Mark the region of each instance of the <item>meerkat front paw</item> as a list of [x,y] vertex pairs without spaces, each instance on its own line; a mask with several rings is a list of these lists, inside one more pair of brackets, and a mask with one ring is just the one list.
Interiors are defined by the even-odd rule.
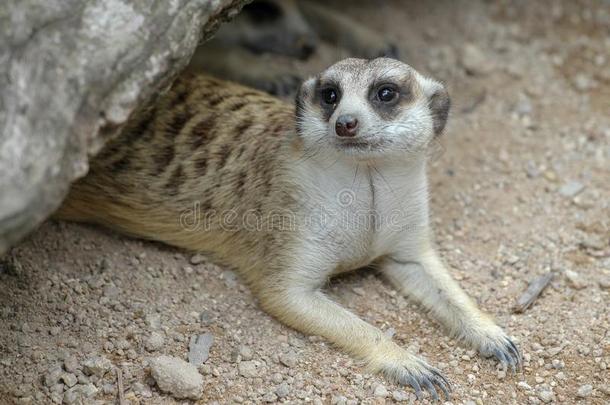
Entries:
[[464,336],[478,351],[482,356],[487,358],[494,357],[500,362],[505,369],[509,367],[515,372],[517,368],[521,367],[522,360],[521,355],[516,345],[511,339],[499,326],[494,325],[486,330],[473,334],[471,333]]
[[415,392],[417,398],[421,399],[424,391],[428,392],[435,401],[440,400],[438,390],[443,393],[447,400],[449,399],[451,390],[451,385],[441,372],[428,364],[422,359],[406,351],[401,349],[399,355],[390,357],[385,356],[379,363],[373,366],[378,372],[382,373],[385,377],[394,382],[404,386],[410,386]]
[[521,355],[515,343],[499,328],[498,328],[500,332],[493,336],[488,337],[482,341],[478,349],[480,354],[484,357],[494,357],[501,363],[504,368],[511,367],[514,373],[517,368],[521,368],[522,360]]

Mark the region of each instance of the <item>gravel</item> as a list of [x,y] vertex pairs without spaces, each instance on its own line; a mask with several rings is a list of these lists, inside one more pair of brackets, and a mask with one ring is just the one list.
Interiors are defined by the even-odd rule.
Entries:
[[160,356],[151,360],[150,364],[151,370],[151,375],[161,390],[170,394],[175,398],[180,399],[191,399],[195,400],[201,398],[203,391],[203,379],[195,366],[181,359],[168,356]]

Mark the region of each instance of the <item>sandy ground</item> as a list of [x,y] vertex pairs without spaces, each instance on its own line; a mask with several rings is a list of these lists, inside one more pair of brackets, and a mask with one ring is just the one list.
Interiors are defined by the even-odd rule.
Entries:
[[[396,40],[410,65],[446,81],[455,104],[442,148],[431,164],[432,213],[439,248],[460,284],[518,340],[526,360],[522,372],[512,375],[447,337],[438,325],[371,272],[360,272],[333,282],[328,290],[336,300],[384,330],[394,330],[394,339],[441,369],[453,384],[452,404],[535,404],[544,402],[594,404],[610,403],[610,162],[610,2],[486,2],[464,1],[413,2],[387,1],[356,5],[348,11]],[[79,403],[78,395],[67,394],[69,386],[86,387],[92,395],[81,402],[117,403],[117,368],[122,372],[126,403],[164,404],[183,403],[159,391],[150,376],[149,358],[164,354],[186,359],[190,336],[207,332],[215,336],[208,361],[200,369],[204,379],[203,403],[305,402],[343,404],[414,401],[412,392],[363,371],[362,366],[317,337],[307,337],[276,322],[259,309],[254,298],[232,272],[191,258],[189,254],[158,244],[134,240],[93,227],[48,221],[0,264],[0,403]],[[550,286],[526,313],[516,314],[510,309],[529,281],[550,270],[556,274]],[[295,67],[303,72],[314,71],[338,58],[334,49],[324,48],[312,64]],[[87,360],[104,355],[110,362],[110,371],[100,378],[85,371]],[[251,377],[240,376],[240,364],[246,362]]]

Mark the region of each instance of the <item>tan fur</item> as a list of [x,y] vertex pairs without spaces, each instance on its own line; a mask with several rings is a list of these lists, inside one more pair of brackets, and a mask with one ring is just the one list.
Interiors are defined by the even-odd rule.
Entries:
[[[374,262],[397,288],[427,308],[449,331],[487,355],[494,355],[505,364],[518,365],[519,353],[504,332],[476,307],[451,277],[432,248],[428,222],[424,145],[443,131],[449,101],[443,86],[399,62],[387,59],[368,61],[352,59],[337,64],[303,84],[298,101],[298,130],[295,125],[295,107],[258,91],[205,76],[183,76],[153,106],[137,112],[123,132],[92,162],[89,175],[74,185],[57,218],[98,223],[138,237],[157,240],[192,251],[204,251],[216,261],[233,267],[248,282],[263,308],[283,322],[303,332],[323,336],[398,383],[410,385],[419,393],[426,389],[436,397],[436,387],[447,391],[448,385],[438,371],[399,346],[379,330],[327,298],[320,289],[332,275]],[[364,136],[380,137],[393,147],[347,154],[333,143],[335,116],[345,113],[359,114]],[[319,230],[309,222],[320,210],[336,208],[342,213],[400,212],[401,228],[392,228],[381,222],[376,229],[344,222]],[[393,107],[376,107],[364,93],[369,83],[394,81],[405,98]],[[317,86],[340,82],[343,98],[333,110],[321,108]],[[335,196],[347,191],[353,199],[346,204]],[[247,226],[245,218],[257,219],[256,226]]]

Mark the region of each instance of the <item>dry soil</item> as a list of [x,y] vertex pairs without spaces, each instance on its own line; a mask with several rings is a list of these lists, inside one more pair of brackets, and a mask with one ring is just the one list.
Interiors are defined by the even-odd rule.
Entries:
[[[395,340],[439,366],[454,386],[451,404],[602,404],[610,402],[610,189],[610,3],[603,1],[480,2],[464,0],[427,2],[401,1],[357,2],[344,11],[395,39],[407,62],[423,72],[446,81],[454,102],[448,129],[430,168],[432,216],[440,252],[465,290],[513,336],[524,353],[524,370],[512,376],[448,337],[438,325],[369,270],[334,281],[327,289],[336,300],[394,336]],[[414,401],[412,392],[364,372],[362,366],[317,337],[307,337],[282,325],[262,312],[245,286],[229,271],[167,246],[131,239],[94,227],[49,221],[13,250],[0,267],[0,403],[57,403],[118,403],[116,369],[121,369],[126,403],[169,404],[184,402],[160,392],[150,376],[150,359],[164,354],[186,359],[190,337],[208,332],[215,336],[208,361],[199,369],[205,382],[201,403],[305,402],[343,404]],[[547,271],[556,274],[548,289],[522,314],[512,313],[514,302],[532,280]],[[344,55],[328,45],[308,64],[295,64],[296,71],[312,73]],[[85,364],[99,355],[110,360],[93,370]],[[84,399],[83,389],[92,396]]]

